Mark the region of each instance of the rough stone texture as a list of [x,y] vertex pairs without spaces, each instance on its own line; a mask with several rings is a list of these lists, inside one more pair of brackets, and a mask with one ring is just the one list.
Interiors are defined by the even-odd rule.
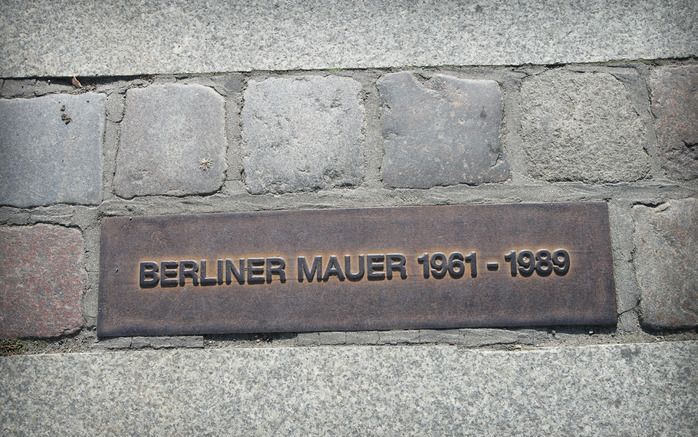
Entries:
[[450,346],[267,348],[242,348],[21,356],[0,358],[0,390],[3,399],[0,411],[0,429],[3,435],[91,435],[105,433],[120,435],[295,435],[485,435],[510,436],[569,435],[618,435],[629,436],[692,435],[697,427],[698,376],[695,364],[698,348],[697,342],[669,342],[665,343],[558,348],[514,352],[465,350]]
[[203,336],[166,336],[162,337],[121,337],[106,339],[102,339],[96,342],[93,347],[101,349],[158,349],[181,348],[204,348],[204,342]]
[[640,292],[633,263],[633,256],[635,248],[633,241],[633,233],[634,225],[631,202],[611,201],[609,207],[610,236],[612,243],[614,281],[616,289],[616,301],[619,318],[617,324],[618,330],[627,332],[639,327],[635,310],[638,306],[640,299]]
[[628,93],[621,82],[608,73],[580,73],[556,69],[525,79],[522,86],[520,98],[521,126],[520,133],[528,160],[529,173],[534,177],[552,181],[579,181],[592,183],[607,182],[635,181],[646,177],[650,169],[649,158],[644,149],[648,142],[646,128],[633,106]]
[[698,251],[698,200],[694,199],[673,200],[656,208],[637,206],[633,208],[635,223],[634,242],[636,249],[634,256],[635,268],[641,293],[641,320],[643,325],[655,328],[681,328],[698,326],[698,264],[695,259],[695,255]]
[[131,89],[127,92],[125,113],[121,126],[121,134],[114,184],[116,195],[129,198],[139,195],[151,195],[155,194],[174,195],[199,194],[215,192],[222,184],[226,167],[225,158],[226,147],[224,99],[212,89],[199,85],[164,84]]
[[497,329],[460,329],[462,337],[459,344],[468,347],[480,347],[494,345],[501,345],[518,344],[531,345],[535,343],[535,330],[523,330],[513,331]]
[[363,162],[362,129],[364,110],[360,102],[361,85],[353,79],[334,76],[295,76],[250,81],[244,95],[244,104],[242,112],[243,165],[247,187],[251,193],[274,192],[287,192],[338,186],[355,185],[361,181],[363,174]]
[[0,311],[0,338],[41,337],[53,337],[74,332],[82,327],[83,321],[81,313],[81,299],[86,287],[87,277],[83,264],[84,244],[80,231],[59,226],[39,224],[34,226],[22,227],[0,227]]
[[17,97],[22,96],[28,97],[33,94],[33,90],[36,84],[36,79],[25,79],[23,80],[5,80],[2,85],[0,89],[0,97],[9,98]]
[[418,330],[394,330],[392,331],[379,331],[379,342],[382,344],[398,344],[415,343],[419,343],[420,331]]
[[438,74],[427,80],[419,81],[416,75],[406,72],[386,74],[376,82],[381,96],[384,145],[383,180],[385,184],[394,187],[427,188],[438,185],[449,185],[461,183],[475,184],[504,181],[509,175],[508,165],[503,159],[499,137],[499,133],[502,117],[502,101],[498,83],[490,80],[469,80]]
[[693,0],[641,0],[608,3],[602,0],[586,2],[569,1],[513,2],[502,0],[467,2],[430,0],[415,2],[400,0],[361,3],[345,2],[330,4],[316,0],[294,0],[275,3],[272,8],[267,2],[211,2],[184,0],[131,3],[105,2],[95,9],[90,0],[36,0],[29,2],[3,0],[0,18],[0,77],[11,77],[91,75],[135,75],[153,73],[195,73],[228,71],[384,67],[415,65],[507,65],[597,62],[618,59],[651,59],[695,56],[698,52],[698,8]]
[[129,348],[137,349],[150,348],[156,349],[179,348],[204,348],[204,341],[203,336],[174,336],[170,337],[133,337]]
[[650,84],[652,104],[652,111],[656,119],[656,129],[659,142],[659,151],[663,166],[668,173],[670,177],[686,180],[698,178],[698,65],[687,65],[685,66],[666,66],[654,68],[650,76]]
[[105,120],[105,95],[85,92],[79,95],[60,94],[28,99],[0,100],[0,190],[0,204],[27,207],[57,203],[96,204],[101,201],[102,161],[102,139]]

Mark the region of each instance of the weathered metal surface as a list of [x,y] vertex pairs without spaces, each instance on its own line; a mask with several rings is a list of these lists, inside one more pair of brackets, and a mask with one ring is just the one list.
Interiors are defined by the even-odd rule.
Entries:
[[[607,207],[604,203],[469,205],[336,210],[285,211],[179,216],[105,218],[102,223],[98,331],[99,336],[158,335],[431,328],[615,324],[616,310]],[[321,257],[321,267],[313,272],[313,262]],[[348,254],[350,269],[345,265]]]

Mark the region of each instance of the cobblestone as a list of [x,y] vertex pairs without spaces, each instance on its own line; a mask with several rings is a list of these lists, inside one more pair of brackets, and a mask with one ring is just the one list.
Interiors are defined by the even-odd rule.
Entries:
[[450,185],[462,183],[473,184],[505,181],[509,174],[509,167],[504,159],[500,144],[499,134],[502,117],[502,99],[498,84],[494,81],[461,79],[451,76],[438,74],[427,80],[420,81],[416,75],[408,72],[386,74],[378,80],[377,84],[381,97],[383,132],[385,154],[383,162],[383,180],[386,185],[393,187],[426,188],[438,185]]
[[115,194],[127,198],[142,195],[182,195],[213,193],[221,187],[226,167],[225,156],[226,147],[224,102],[222,97],[210,88],[199,85],[166,84],[130,89],[126,95],[126,108],[121,127],[121,133],[114,184]]
[[364,111],[359,98],[361,85],[353,79],[333,76],[295,76],[284,78],[270,78],[262,80],[251,80],[245,92],[242,114],[243,165],[247,187],[251,193],[273,192],[277,193],[356,185],[362,181],[364,168],[362,127]]

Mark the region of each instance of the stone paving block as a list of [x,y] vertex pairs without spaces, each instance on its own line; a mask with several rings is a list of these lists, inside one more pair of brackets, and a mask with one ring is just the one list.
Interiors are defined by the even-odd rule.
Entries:
[[379,344],[379,331],[347,331],[346,334],[346,344],[353,345],[359,345],[363,344],[370,345],[374,345]]
[[663,167],[673,179],[691,180],[698,177],[698,65],[686,65],[682,66],[663,66],[655,68],[651,73],[649,82],[651,91],[652,111],[656,119],[655,125],[659,144],[659,155]]
[[296,337],[294,342],[296,346],[315,346],[319,344],[320,338],[318,332],[310,332],[308,333],[298,333]]
[[341,345],[346,344],[346,333],[339,331],[334,331],[330,332],[319,332],[319,344],[324,345]]
[[521,111],[521,124],[520,133],[528,160],[529,173],[534,177],[550,181],[580,181],[590,183],[609,183],[638,180],[647,177],[650,169],[649,158],[644,148],[648,143],[646,126],[634,108],[628,93],[621,82],[608,73],[580,73],[554,69],[524,80],[520,93]]
[[378,331],[379,339],[379,344],[395,344],[416,343],[420,343],[420,336],[421,332],[418,330],[393,330],[389,331]]
[[105,117],[105,95],[93,93],[86,93],[77,95],[57,94],[28,99],[0,99],[0,199],[0,204],[27,207],[60,203],[83,204],[97,204],[101,201],[102,167],[102,146]]
[[535,331],[531,330],[520,330],[516,331],[497,329],[460,329],[462,338],[459,344],[470,347],[479,347],[493,345],[522,344],[530,345],[534,343],[535,335]]
[[393,187],[427,188],[439,185],[449,185],[462,183],[473,184],[505,181],[509,175],[509,167],[503,156],[499,135],[502,116],[502,99],[498,83],[490,80],[469,80],[438,74],[427,80],[421,80],[414,74],[407,72],[385,74],[376,82],[381,98],[384,146],[385,153],[382,167],[384,184]]
[[430,435],[525,436],[690,436],[697,430],[698,374],[697,365],[698,341],[575,347],[556,347],[526,351],[485,351],[446,346],[326,346],[307,348],[280,347],[159,350],[128,352],[27,355],[0,358],[0,434],[5,435],[47,435],[85,436],[104,435],[255,435],[310,436],[343,435],[412,436]]
[[418,340],[419,343],[431,343],[456,344],[461,344],[463,341],[463,336],[459,329],[444,329],[440,330],[420,330]]
[[226,168],[225,155],[226,148],[224,99],[211,88],[199,85],[165,84],[129,89],[126,96],[126,108],[121,127],[121,134],[114,185],[116,195],[128,198],[141,195],[180,195],[212,193],[219,189],[222,184]]
[[204,348],[204,341],[203,336],[166,336],[162,337],[158,336],[156,337],[134,337],[131,339],[130,348],[135,349],[151,348],[156,349],[181,348]]
[[686,199],[684,200],[673,200],[656,208],[635,205],[633,212],[635,223],[634,242],[635,248],[634,263],[641,294],[640,308],[642,324],[656,329],[667,328],[672,329],[694,327],[698,326],[698,263],[695,258],[698,251],[698,199]]
[[364,112],[359,95],[361,88],[360,83],[350,78],[331,76],[294,76],[250,81],[245,92],[242,112],[243,166],[248,190],[252,193],[274,192],[278,193],[356,185],[361,182],[364,173],[362,128]]
[[31,96],[37,80],[31,79],[25,79],[15,80],[9,79],[4,81],[0,90],[0,97],[9,98],[18,97],[22,96],[27,97]]
[[81,300],[88,279],[83,262],[84,250],[84,241],[79,230],[51,225],[40,224],[32,226],[12,227],[0,227],[0,311],[0,338],[53,337],[75,332],[82,327]]

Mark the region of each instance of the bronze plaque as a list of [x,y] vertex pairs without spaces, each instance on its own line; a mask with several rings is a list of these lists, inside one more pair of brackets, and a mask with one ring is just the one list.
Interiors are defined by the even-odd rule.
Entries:
[[565,325],[605,325],[617,322],[607,205],[603,203],[518,204],[283,211],[201,215],[105,218],[102,224],[98,336],[164,335],[476,327],[509,327]]

